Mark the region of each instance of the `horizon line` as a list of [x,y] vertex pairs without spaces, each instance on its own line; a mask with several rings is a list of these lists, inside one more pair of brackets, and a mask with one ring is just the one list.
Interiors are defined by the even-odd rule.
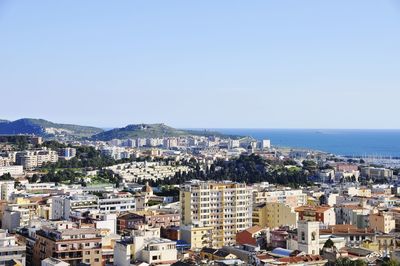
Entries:
[[[400,128],[389,128],[385,127],[379,128],[356,128],[334,127],[273,127],[275,126],[269,127],[242,127],[238,126],[232,127],[215,127],[209,126],[211,127],[194,126],[170,126],[178,129],[185,129],[189,130],[193,129],[200,130],[352,130],[357,131],[366,130],[377,131],[381,130],[396,131],[400,131]],[[54,122],[45,118],[37,118],[23,117],[18,119],[10,120],[1,118],[7,121],[12,122],[22,119],[40,119],[59,124],[66,124],[82,126],[96,127],[100,128],[104,130],[108,130],[126,127],[127,125],[142,124],[163,124],[169,126],[171,125],[164,122],[144,122],[128,123],[124,125],[120,126],[104,126],[88,124],[71,122]]]

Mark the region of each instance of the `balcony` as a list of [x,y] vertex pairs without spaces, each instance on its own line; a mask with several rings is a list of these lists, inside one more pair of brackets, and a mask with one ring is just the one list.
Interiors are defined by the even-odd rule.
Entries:
[[64,260],[69,260],[82,259],[82,252],[68,252],[66,253],[62,253],[57,256],[57,258]]

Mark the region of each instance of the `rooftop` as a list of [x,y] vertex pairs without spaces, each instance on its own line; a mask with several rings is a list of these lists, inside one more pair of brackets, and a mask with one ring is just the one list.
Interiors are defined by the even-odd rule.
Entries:
[[245,231],[249,232],[250,234],[254,234],[259,232],[263,230],[263,228],[257,225],[254,226],[244,230]]
[[347,224],[340,224],[336,225],[332,225],[327,228],[329,229],[320,229],[320,235],[333,234],[339,234],[337,235],[346,234],[368,235],[374,234],[374,230],[370,228],[368,228],[360,229],[353,225]]
[[325,259],[319,255],[303,255],[305,256],[292,257],[282,258],[278,259],[279,262],[294,263],[299,264],[305,262],[311,262],[324,261]]
[[331,206],[311,206],[305,205],[307,206],[302,206],[295,208],[296,213],[297,212],[310,211],[314,211],[320,213],[324,212],[332,208]]

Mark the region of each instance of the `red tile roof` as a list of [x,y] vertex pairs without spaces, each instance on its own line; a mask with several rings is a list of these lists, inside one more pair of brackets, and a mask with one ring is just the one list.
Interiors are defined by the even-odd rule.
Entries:
[[292,263],[310,262],[319,261],[324,261],[325,259],[319,255],[303,255],[305,256],[291,257],[287,257],[278,259],[279,262]]
[[302,206],[295,208],[296,213],[297,212],[300,212],[308,210],[313,211],[320,213],[324,212],[332,208],[333,207],[327,206],[314,206],[304,205],[306,206]]
[[248,233],[253,234],[261,231],[263,228],[257,225],[255,226],[254,226],[244,230],[245,231],[250,232]]

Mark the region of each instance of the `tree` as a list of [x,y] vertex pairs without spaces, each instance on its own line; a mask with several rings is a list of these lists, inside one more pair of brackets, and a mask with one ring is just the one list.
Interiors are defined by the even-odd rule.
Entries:
[[332,266],[367,266],[367,262],[359,259],[355,261],[353,261],[346,257],[340,257],[334,262],[327,263],[327,265]]
[[10,173],[7,173],[3,174],[1,177],[0,175],[0,180],[13,180],[13,179]]
[[31,183],[35,183],[39,180],[39,176],[37,174],[33,174],[30,181]]
[[367,266],[368,265],[366,261],[359,259],[354,262],[354,266]]
[[394,259],[393,259],[386,257],[382,259],[384,260],[383,261],[381,265],[384,266],[399,266],[400,264],[400,262]]
[[326,248],[330,248],[334,247],[334,243],[330,238],[325,242],[323,247]]
[[28,144],[27,139],[21,136],[22,137],[17,138],[16,143],[18,149],[21,150],[26,150],[28,148]]
[[319,204],[322,205],[327,205],[327,197],[325,195],[321,195],[319,199]]

